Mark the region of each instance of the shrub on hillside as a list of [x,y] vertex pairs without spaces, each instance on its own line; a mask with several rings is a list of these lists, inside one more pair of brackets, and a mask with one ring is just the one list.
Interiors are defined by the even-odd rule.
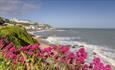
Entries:
[[0,25],[2,25],[6,22],[5,21],[1,16],[0,18]]

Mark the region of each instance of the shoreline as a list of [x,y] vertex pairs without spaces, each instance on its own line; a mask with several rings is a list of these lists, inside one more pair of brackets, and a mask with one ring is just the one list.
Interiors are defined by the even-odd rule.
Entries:
[[51,45],[49,42],[44,39],[44,37],[42,37],[33,33],[37,32],[39,31],[33,31],[29,32],[28,30],[28,32],[32,37],[38,41],[39,44],[40,42],[40,46],[42,46],[44,48],[50,47]]

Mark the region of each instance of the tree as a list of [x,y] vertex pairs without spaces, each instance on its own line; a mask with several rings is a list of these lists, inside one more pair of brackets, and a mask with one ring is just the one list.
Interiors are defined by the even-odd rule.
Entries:
[[12,23],[9,19],[5,19],[5,22],[8,23]]
[[1,16],[0,18],[0,25],[2,25],[6,22],[5,21]]
[[47,29],[51,28],[51,26],[47,24],[44,24],[44,28],[46,29],[49,28]]

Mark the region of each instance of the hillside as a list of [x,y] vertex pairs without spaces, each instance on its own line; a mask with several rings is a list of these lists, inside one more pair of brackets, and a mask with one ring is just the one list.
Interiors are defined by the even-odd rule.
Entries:
[[23,46],[36,43],[38,42],[34,39],[33,39],[31,35],[29,35],[25,29],[25,28],[18,26],[7,26],[5,27],[1,27],[0,30],[0,38],[3,39],[5,38],[5,42],[8,43],[9,42],[13,42],[16,47]]

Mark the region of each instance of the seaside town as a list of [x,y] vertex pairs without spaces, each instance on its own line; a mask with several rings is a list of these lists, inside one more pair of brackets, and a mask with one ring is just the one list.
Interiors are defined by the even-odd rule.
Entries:
[[8,26],[6,25],[10,26],[14,26],[17,25],[22,26],[27,30],[40,30],[53,29],[50,25],[36,22],[34,22],[27,20],[20,20],[15,18],[9,19],[7,19],[0,17],[0,25],[3,26]]

